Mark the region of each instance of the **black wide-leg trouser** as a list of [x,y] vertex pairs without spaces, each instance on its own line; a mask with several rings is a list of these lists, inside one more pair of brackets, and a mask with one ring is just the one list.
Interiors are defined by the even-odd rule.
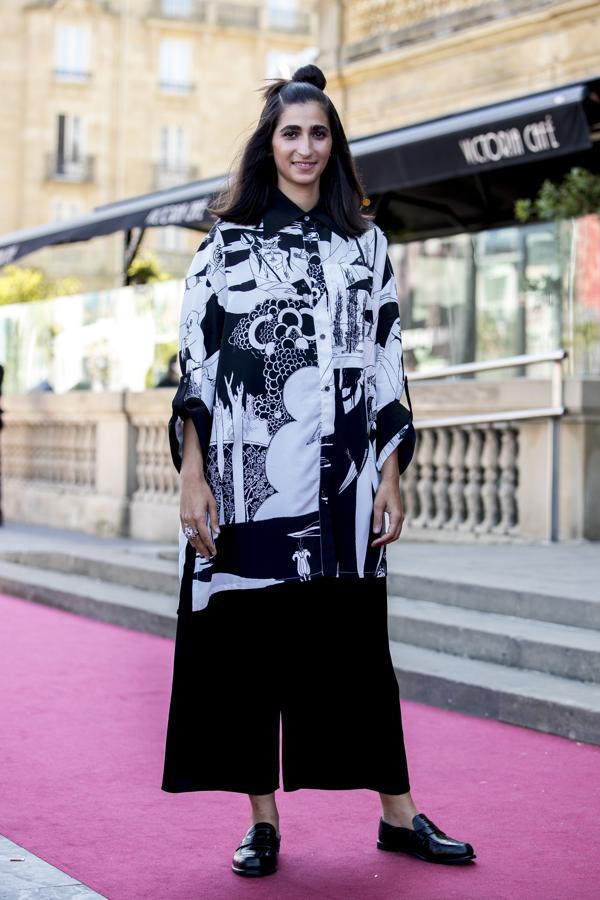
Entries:
[[278,584],[266,588],[223,591],[213,594],[206,609],[194,612],[179,604],[171,700],[168,721],[162,790],[172,792],[223,790],[252,794],[269,794],[279,787],[280,720],[282,731],[282,771],[284,792],[304,788],[327,789],[368,789],[396,795],[410,790],[399,704],[399,693],[388,644],[386,578],[344,578],[322,577],[310,581]]

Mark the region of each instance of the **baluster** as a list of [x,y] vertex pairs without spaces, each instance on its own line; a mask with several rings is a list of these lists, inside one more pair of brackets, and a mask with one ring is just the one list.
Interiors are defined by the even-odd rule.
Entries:
[[72,470],[69,464],[74,465],[73,460],[70,454],[70,442],[73,436],[71,431],[74,427],[68,423],[55,421],[47,431],[46,440],[46,448],[44,468],[44,479],[64,485],[69,483]]
[[144,497],[146,493],[148,480],[147,477],[146,452],[146,444],[147,430],[143,420],[138,422],[137,433],[136,451],[137,465],[137,493],[140,497]]
[[63,437],[66,447],[66,480],[69,485],[75,485],[81,491],[85,485],[86,475],[86,434],[87,428],[85,424],[79,423],[71,423],[64,428]]
[[144,492],[146,497],[150,498],[152,493],[153,483],[152,460],[152,434],[149,422],[145,420],[144,427],[144,479],[145,483],[144,488]]
[[156,499],[160,500],[164,499],[165,487],[162,447],[162,436],[158,424],[153,423],[152,427],[153,445],[153,462],[154,484],[154,492]]
[[473,531],[480,520],[481,496],[481,454],[483,439],[481,430],[476,427],[466,428],[468,436],[468,446],[465,461],[468,475],[464,491],[466,510],[466,517],[459,527],[459,531]]
[[419,476],[417,484],[417,492],[420,510],[418,517],[413,522],[413,526],[425,528],[429,526],[433,517],[434,510],[433,501],[433,466],[434,442],[435,438],[433,429],[424,429],[419,449]]
[[450,432],[448,428],[439,428],[437,432],[437,437],[433,460],[435,467],[435,480],[433,489],[435,500],[436,513],[430,527],[437,528],[442,528],[448,519],[449,507],[449,478],[450,470],[449,466]]
[[405,521],[407,525],[411,525],[417,516],[418,508],[417,486],[418,474],[418,462],[420,435],[418,435],[413,460],[406,471],[401,475],[400,482],[401,493],[405,517]]
[[499,442],[498,431],[489,425],[484,431],[484,443],[481,461],[483,472],[483,483],[481,489],[481,495],[483,510],[483,517],[481,523],[474,529],[479,533],[489,533],[498,521],[498,476]]
[[452,429],[452,440],[449,458],[450,472],[450,483],[448,491],[451,512],[450,517],[445,526],[446,530],[457,529],[463,520],[464,514],[464,491],[465,473],[466,433],[460,425]]
[[92,423],[90,430],[90,447],[89,470],[89,483],[91,489],[95,489],[96,483],[96,472],[97,450],[97,427],[96,423]]
[[497,427],[500,432],[501,444],[499,458],[500,473],[498,490],[500,509],[500,520],[493,530],[494,533],[501,534],[518,533],[518,513],[516,489],[517,482],[518,438],[517,430],[507,425],[501,425]]

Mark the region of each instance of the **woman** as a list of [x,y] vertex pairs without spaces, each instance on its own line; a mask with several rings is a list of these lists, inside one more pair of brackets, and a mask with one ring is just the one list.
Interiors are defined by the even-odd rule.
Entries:
[[279,723],[281,717],[283,790],[368,788],[380,793],[382,808],[377,847],[437,862],[467,862],[475,857],[471,845],[449,838],[416,809],[410,794],[396,680],[388,645],[385,546],[399,537],[403,516],[399,485],[398,449],[408,432],[402,405],[403,373],[398,301],[384,233],[361,213],[362,192],[337,112],[324,93],[324,73],[310,64],[264,90],[265,105],[229,193],[211,210],[219,216],[194,258],[186,280],[181,329],[181,383],[173,404],[170,434],[174,462],[181,472],[180,596],[163,791],[227,790],[249,794],[252,822],[234,855],[232,868],[237,875],[267,875],[276,871],[280,837],[275,791],[279,786]]

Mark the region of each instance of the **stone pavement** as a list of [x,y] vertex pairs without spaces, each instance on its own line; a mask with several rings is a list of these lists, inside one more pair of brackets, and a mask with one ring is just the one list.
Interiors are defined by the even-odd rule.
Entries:
[[103,900],[103,896],[7,838],[0,835],[0,900]]

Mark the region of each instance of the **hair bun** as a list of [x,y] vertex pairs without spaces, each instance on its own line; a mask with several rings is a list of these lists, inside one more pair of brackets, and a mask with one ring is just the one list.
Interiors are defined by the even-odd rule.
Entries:
[[291,80],[295,82],[307,82],[314,85],[321,90],[324,90],[326,83],[326,79],[321,69],[312,63],[298,68],[294,73]]

